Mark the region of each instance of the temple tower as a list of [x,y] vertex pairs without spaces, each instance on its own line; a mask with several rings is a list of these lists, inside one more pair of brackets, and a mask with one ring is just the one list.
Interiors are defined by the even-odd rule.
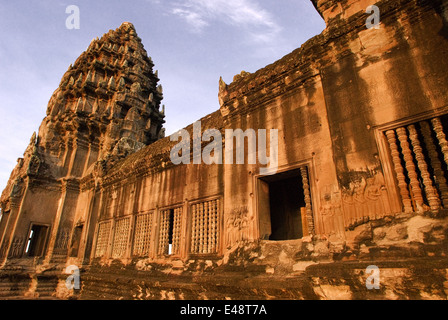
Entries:
[[7,258],[37,257],[50,256],[55,245],[63,249],[58,254],[63,255],[70,235],[57,231],[62,228],[72,229],[73,215],[76,208],[80,179],[99,169],[105,172],[117,161],[164,136],[164,110],[160,106],[163,94],[152,60],[148,55],[132,23],[125,22],[117,30],[111,30],[100,39],[94,39],[89,46],[63,76],[59,86],[53,94],[48,104],[46,115],[41,124],[38,135],[33,134],[29,145],[13,171],[1,198],[3,216],[0,222],[0,262],[5,262]]

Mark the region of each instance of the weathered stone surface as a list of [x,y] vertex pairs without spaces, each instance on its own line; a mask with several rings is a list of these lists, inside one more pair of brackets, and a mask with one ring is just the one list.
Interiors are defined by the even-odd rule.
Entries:
[[[0,225],[1,288],[17,288],[17,294],[34,297],[51,294],[60,298],[167,299],[447,299],[448,172],[447,153],[448,116],[447,1],[385,0],[375,3],[381,9],[381,28],[366,29],[366,8],[375,2],[364,0],[314,0],[314,4],[328,25],[324,31],[285,57],[253,73],[242,72],[228,85],[220,78],[218,96],[221,109],[200,119],[201,133],[213,128],[223,136],[227,129],[278,129],[278,170],[274,176],[262,175],[262,164],[172,164],[169,154],[177,142],[163,137],[164,108],[159,110],[164,91],[132,24],[127,23],[94,41],[67,72],[48,104],[47,116],[11,175],[1,199],[3,216]],[[80,266],[83,286],[80,292],[68,292],[64,287],[66,265]],[[367,290],[367,266],[379,266],[381,289]],[[30,252],[24,249],[32,231],[39,235]],[[197,123],[185,128],[193,141]],[[205,141],[189,150],[206,148]],[[5,289],[0,294],[7,296],[11,290]]]

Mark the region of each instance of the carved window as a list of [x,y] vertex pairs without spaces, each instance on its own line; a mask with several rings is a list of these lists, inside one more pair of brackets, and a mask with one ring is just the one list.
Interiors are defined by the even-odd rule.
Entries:
[[44,225],[32,225],[32,226],[25,251],[28,256],[43,256],[44,254],[49,227]]
[[95,257],[101,257],[105,255],[107,250],[112,223],[112,221],[105,221],[99,223],[98,228],[97,240],[95,252]]
[[448,173],[448,142],[446,136],[448,132],[448,115],[438,117],[385,131],[384,135],[389,147],[390,156],[392,160],[394,172],[402,202],[402,206],[405,212],[411,212],[436,211],[443,208],[448,209],[448,187],[447,183]]
[[148,256],[149,254],[151,234],[151,230],[153,223],[153,213],[148,213],[146,214],[136,215],[134,241],[132,254],[138,256]]
[[159,255],[169,255],[173,254],[175,255],[180,253],[180,239],[181,229],[182,207],[171,209],[161,211],[159,235],[158,252]]
[[191,234],[191,239],[190,252],[196,254],[208,254],[217,253],[220,235],[219,232],[220,203],[219,199],[216,199],[191,205],[192,221],[191,225],[192,229]]
[[128,244],[129,235],[130,227],[130,217],[118,219],[115,223],[114,237],[112,249],[112,258],[120,258],[125,257]]

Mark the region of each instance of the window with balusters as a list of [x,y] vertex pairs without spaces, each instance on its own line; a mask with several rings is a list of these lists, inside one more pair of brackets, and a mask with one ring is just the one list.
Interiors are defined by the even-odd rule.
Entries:
[[215,199],[194,204],[191,205],[191,234],[190,253],[195,254],[211,254],[218,253],[220,236],[220,228],[219,224],[220,210],[220,199]]
[[135,256],[148,256],[150,252],[150,248],[151,234],[153,223],[153,218],[154,214],[152,213],[141,214],[137,215],[135,219],[135,226],[133,247],[132,254]]
[[109,238],[111,230],[112,222],[111,220],[107,221],[99,222],[98,226],[98,230],[97,235],[95,252],[94,256],[97,257],[102,257],[106,254],[108,246]]
[[402,203],[402,207],[405,212],[413,212],[436,211],[440,209],[448,209],[448,143],[447,139],[448,127],[448,115],[445,115],[401,126],[397,128],[384,131],[384,136],[387,142],[393,169]]
[[[105,257],[110,244],[110,257],[115,259],[130,256],[150,256],[152,251],[151,246],[152,239],[156,240],[155,253],[160,256],[172,255],[176,256],[182,254],[182,248],[187,248],[191,254],[215,254],[219,252],[220,232],[220,199],[214,199],[195,203],[190,206],[190,216],[191,230],[189,234],[188,243],[181,243],[184,211],[182,206],[160,210],[158,214],[159,222],[154,230],[156,238],[152,236],[157,211],[132,216],[122,217],[100,222],[98,227],[94,257]],[[132,218],[133,220],[133,235],[130,236]],[[132,239],[132,243],[128,242]]]
[[130,225],[130,221],[131,217],[123,218],[117,219],[115,223],[114,234],[112,249],[112,258],[125,258],[129,239]]

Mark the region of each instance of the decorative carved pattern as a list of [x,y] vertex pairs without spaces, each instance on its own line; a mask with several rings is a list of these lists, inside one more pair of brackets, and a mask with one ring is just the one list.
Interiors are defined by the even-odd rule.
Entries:
[[95,250],[95,257],[102,257],[106,254],[108,246],[109,238],[111,230],[112,222],[113,221],[105,221],[99,223],[98,229],[97,242]]
[[440,202],[437,191],[433,184],[423,152],[418,136],[418,133],[415,125],[409,125],[408,127],[409,135],[415,156],[423,181],[425,191],[431,210],[435,211],[440,208]]
[[412,153],[408,140],[407,132],[405,128],[401,127],[396,130],[402,151],[402,154],[405,161],[406,168],[410,182],[411,190],[416,207],[417,211],[421,212],[424,211],[423,204],[423,198],[422,191],[420,187],[420,183],[418,179],[418,175],[416,169]]
[[219,200],[217,199],[192,205],[192,233],[190,253],[207,254],[216,253],[218,249],[219,237]]
[[135,227],[133,250],[132,254],[139,256],[148,256],[149,254],[150,243],[151,235],[151,231],[153,223],[153,213],[146,213],[148,214],[143,214],[136,216]]
[[122,218],[117,220],[115,224],[114,236],[112,250],[112,258],[121,258],[125,257],[126,252],[128,244],[129,235],[130,227],[130,217],[125,217],[127,218]]
[[430,161],[430,165],[433,170],[434,175],[434,179],[440,195],[442,203],[444,208],[448,208],[448,186],[447,181],[444,175],[442,164],[443,163],[439,160],[439,156],[437,151],[436,146],[432,137],[432,130],[430,124],[426,121],[422,121],[420,124],[424,140],[429,157]]
[[314,223],[313,212],[312,210],[311,195],[309,182],[308,171],[306,166],[300,168],[302,179],[302,184],[304,192],[304,198],[306,206],[306,213],[308,225],[308,229],[311,234],[315,234]]
[[396,135],[394,130],[389,130],[385,132],[389,145],[391,153],[394,168],[398,182],[398,186],[400,190],[400,193],[404,207],[404,212],[411,212],[413,211],[411,199],[409,195],[407,182],[406,184],[404,169],[401,163],[400,154],[397,144]]

